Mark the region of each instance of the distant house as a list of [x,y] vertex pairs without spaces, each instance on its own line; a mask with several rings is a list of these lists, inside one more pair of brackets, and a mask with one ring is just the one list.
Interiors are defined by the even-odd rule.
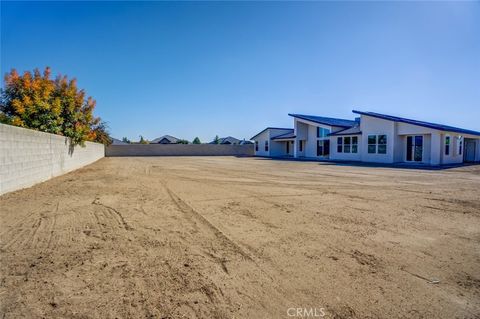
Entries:
[[239,144],[242,145],[247,145],[252,144],[254,143],[248,140],[243,139]]
[[[227,137],[219,138],[219,140],[218,144],[227,144],[236,145],[241,143],[242,141],[236,138],[229,136]],[[209,143],[211,144],[217,144],[215,140],[211,142]]]
[[151,144],[179,144],[177,143],[181,140],[177,138],[169,135],[165,135],[148,142]]
[[121,140],[115,138],[111,138],[112,140],[112,144],[110,145],[128,145],[128,143],[124,142]]
[[268,127],[251,138],[255,143],[255,155],[259,156],[341,160],[384,163],[408,163],[436,165],[453,164],[468,162],[480,162],[480,132],[456,127],[371,112],[355,111],[360,117],[352,120],[309,115],[289,114],[294,119],[293,128],[282,128]]

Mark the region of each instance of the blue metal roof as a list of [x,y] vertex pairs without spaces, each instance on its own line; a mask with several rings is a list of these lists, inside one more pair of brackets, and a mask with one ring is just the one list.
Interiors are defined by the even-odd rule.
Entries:
[[317,123],[331,126],[344,127],[346,128],[354,126],[356,123],[355,121],[343,119],[324,117],[308,115],[296,114],[290,114],[290,113],[287,115],[297,118]]
[[296,137],[296,134],[295,136],[293,129],[292,131],[287,133],[276,136],[272,138],[272,140],[281,139],[291,139]]
[[251,136],[250,140],[254,140],[255,136],[256,137],[267,130],[272,129],[284,130],[288,130],[293,132],[295,130],[291,128],[286,128],[272,127],[268,127],[258,133],[252,137]]
[[443,131],[447,131],[466,134],[476,135],[480,136],[480,132],[476,131],[459,128],[446,125],[439,124],[421,121],[388,115],[371,112],[366,112],[354,110],[351,112],[358,114],[379,118],[392,121],[399,122],[425,127],[429,128]]

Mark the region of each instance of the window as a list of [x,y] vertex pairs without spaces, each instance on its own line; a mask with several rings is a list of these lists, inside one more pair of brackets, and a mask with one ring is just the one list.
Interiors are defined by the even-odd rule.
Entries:
[[345,136],[343,137],[337,137],[337,153],[358,153],[358,136]]
[[330,141],[328,140],[317,140],[317,156],[325,156],[329,155]]
[[353,136],[352,138],[352,142],[351,151],[353,153],[358,153],[358,138],[357,136]]
[[387,136],[385,135],[378,135],[378,154],[386,154],[387,150]]
[[351,151],[351,138],[349,137],[344,137],[344,153],[350,153]]
[[317,138],[321,138],[328,137],[328,134],[330,134],[330,130],[328,129],[323,128],[321,127],[317,127]]
[[259,145],[258,141],[255,141],[255,151],[258,152],[259,146],[257,145]]
[[445,139],[445,155],[449,155],[450,153],[450,140],[451,140],[450,136],[446,136]]
[[387,152],[387,135],[368,135],[368,153],[373,154],[377,153],[378,154],[386,154]]
[[369,135],[368,138],[368,153],[372,154],[376,153],[376,146],[377,136],[375,135]]
[[463,138],[462,136],[458,136],[457,139],[457,153],[458,155],[462,155],[463,149]]
[[299,151],[302,152],[303,150],[303,142],[301,139],[299,142]]
[[264,147],[265,151],[268,151],[269,149],[268,141],[265,141],[265,146]]

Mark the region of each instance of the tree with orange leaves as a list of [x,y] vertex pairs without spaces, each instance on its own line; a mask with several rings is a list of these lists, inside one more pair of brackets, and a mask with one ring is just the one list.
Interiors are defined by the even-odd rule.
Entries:
[[21,75],[14,69],[5,76],[5,88],[1,91],[0,112],[0,122],[66,136],[70,138],[74,145],[79,144],[83,145],[85,141],[96,141],[107,144],[111,142],[106,125],[100,118],[93,115],[95,101],[91,97],[87,98],[84,90],[78,89],[75,79],[69,80],[67,76],[57,76],[54,80],[50,78],[51,72],[47,66],[42,75],[37,68],[33,73],[28,71]]

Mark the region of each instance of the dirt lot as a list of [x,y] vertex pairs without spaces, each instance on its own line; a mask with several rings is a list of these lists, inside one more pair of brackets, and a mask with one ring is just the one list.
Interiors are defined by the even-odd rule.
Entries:
[[480,166],[475,166],[439,171],[363,167],[311,162],[274,161],[265,159],[217,157],[153,158],[105,158],[90,166],[27,189],[0,196],[1,246],[0,301],[2,318],[288,318],[326,314],[324,318],[480,318]]

